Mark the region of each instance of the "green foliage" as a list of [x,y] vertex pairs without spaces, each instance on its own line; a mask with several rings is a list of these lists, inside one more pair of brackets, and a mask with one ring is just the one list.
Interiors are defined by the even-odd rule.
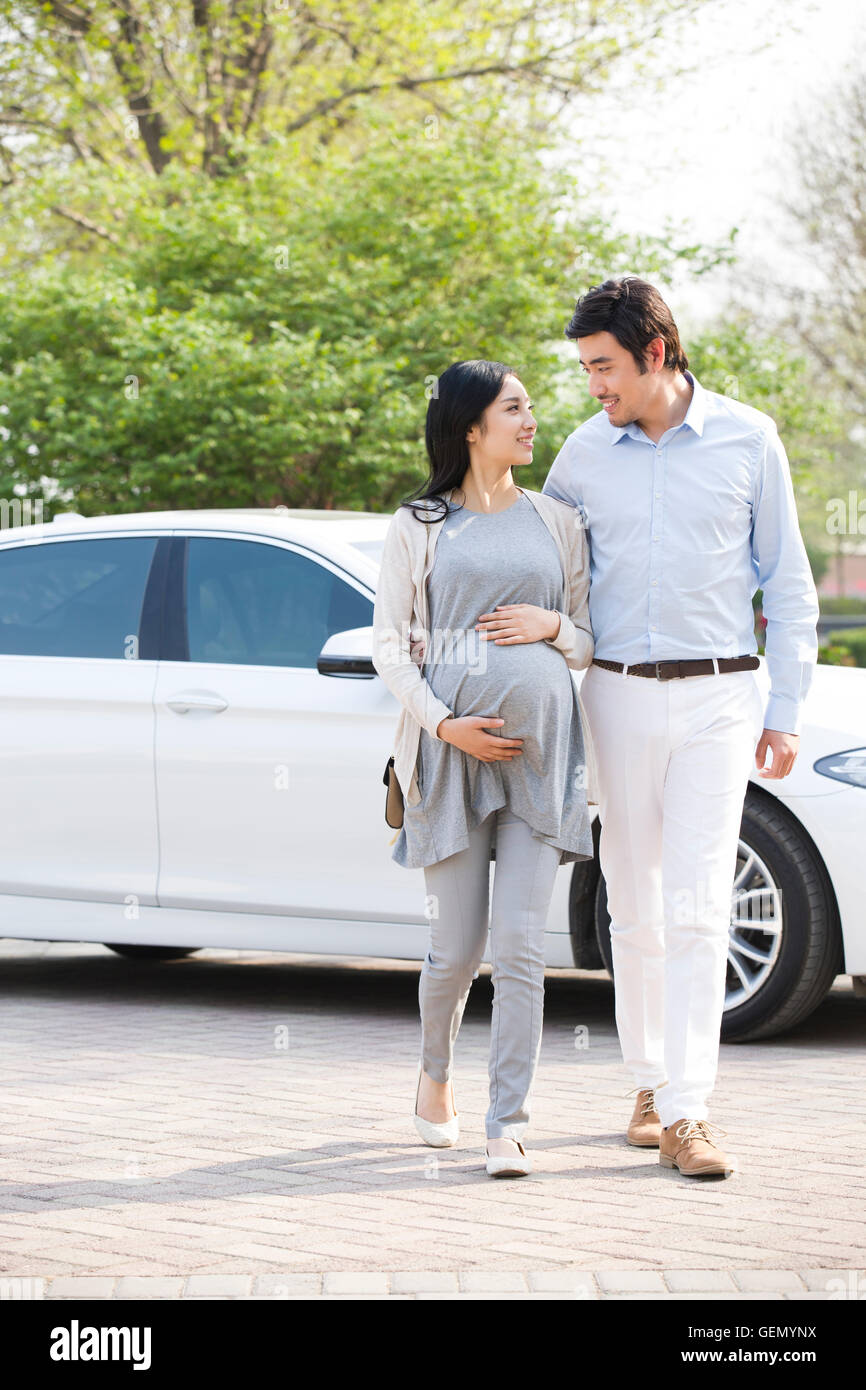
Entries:
[[[790,461],[793,477],[803,498],[811,494],[810,479],[816,465],[831,460],[840,429],[840,418],[834,405],[821,395],[813,379],[812,365],[780,337],[761,331],[760,325],[749,315],[744,313],[726,318],[686,346],[691,366],[704,386],[744,402],[771,416],[776,422]],[[821,562],[816,553],[812,573]]]
[[618,59],[631,52],[646,60],[677,23],[709,0],[594,0],[591,5],[563,4],[561,0],[498,0],[495,6],[476,0],[197,0],[145,5],[138,0],[67,3],[56,0],[0,0],[0,87],[0,142],[16,188],[40,170],[47,156],[78,164],[94,161],[115,172],[146,168],[159,175],[172,162],[221,179],[243,167],[246,142],[260,143],[301,132],[312,143],[336,139],[363,140],[370,97],[388,116],[408,121],[445,116],[477,127],[489,121],[544,130],[567,102],[600,90]]
[[825,614],[866,614],[866,594],[862,597],[825,597],[821,599],[821,611]]
[[334,147],[309,160],[295,141],[249,150],[243,174],[214,181],[172,164],[158,180],[129,178],[112,241],[86,256],[48,264],[0,288],[0,393],[7,435],[3,449],[6,478],[32,496],[51,477],[80,511],[228,505],[342,506],[388,510],[426,475],[422,428],[431,381],[454,359],[479,356],[513,364],[538,401],[543,443],[533,469],[541,481],[576,412],[561,391],[563,332],[577,293],[616,258],[634,254],[664,273],[678,252],[647,239],[630,248],[576,214],[574,190],[544,173],[525,143],[501,131],[493,141],[446,125],[430,140],[423,124],[375,123],[371,107],[369,147],[359,157]]
[[[599,89],[624,52],[650,57],[665,25],[707,0],[599,0],[590,7],[505,0],[493,7],[470,0],[354,0],[288,5],[238,0],[150,7],[81,5],[0,0],[5,45],[0,60],[5,247],[0,250],[0,438],[7,491],[61,499],[83,512],[236,505],[338,506],[388,511],[427,474],[422,429],[431,383],[456,358],[491,357],[511,363],[533,395],[540,431],[534,461],[519,476],[539,487],[564,437],[594,410],[563,332],[579,293],[609,275],[632,269],[664,282],[682,267],[697,276],[732,254],[729,246],[676,245],[670,236],[625,238],[587,213],[574,166],[547,167],[558,106]],[[687,346],[701,381],[769,411],[780,425],[803,496],[831,429],[798,359],[739,319]]]
[[[827,572],[830,561],[830,556],[828,552],[807,541],[805,546],[814,582],[818,586]],[[827,607],[827,599],[821,603],[825,611],[841,611]]]
[[859,667],[866,667],[866,626],[859,628],[846,628],[832,631],[827,634],[825,646],[822,650],[841,654],[840,659],[828,661],[827,655],[822,659],[830,664],[855,665]]

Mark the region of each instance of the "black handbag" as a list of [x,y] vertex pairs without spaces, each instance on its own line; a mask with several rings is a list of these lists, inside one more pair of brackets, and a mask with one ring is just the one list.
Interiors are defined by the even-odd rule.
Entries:
[[393,829],[398,829],[402,827],[404,818],[404,800],[402,790],[396,776],[394,765],[394,758],[392,755],[386,764],[383,781],[386,787],[385,816],[386,824]]

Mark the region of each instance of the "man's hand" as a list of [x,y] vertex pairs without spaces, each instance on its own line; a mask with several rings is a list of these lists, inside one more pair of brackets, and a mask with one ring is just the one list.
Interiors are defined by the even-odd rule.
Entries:
[[492,640],[497,644],[507,644],[524,643],[555,639],[559,632],[560,620],[558,613],[530,604],[498,605],[494,612],[481,614],[474,630],[481,629],[484,641]]
[[[779,779],[788,775],[794,765],[799,749],[799,735],[764,728],[757,746],[755,757],[760,777],[768,779]],[[768,749],[772,752],[772,766],[768,768],[763,767]]]

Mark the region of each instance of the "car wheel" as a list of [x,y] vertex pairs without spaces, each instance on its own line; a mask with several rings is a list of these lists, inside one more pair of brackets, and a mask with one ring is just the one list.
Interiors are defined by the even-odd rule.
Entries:
[[[844,963],[836,900],[824,865],[809,835],[783,807],[767,796],[749,789],[743,811],[733,888],[725,1006],[721,1029],[722,1041],[749,1041],[778,1035],[803,1021],[820,1003]],[[596,890],[595,914],[598,945],[605,967],[612,973],[610,926],[605,879],[601,874]]]
[[158,960],[171,960],[183,958],[202,948],[188,948],[121,943],[103,943],[111,950],[123,956],[139,959]]

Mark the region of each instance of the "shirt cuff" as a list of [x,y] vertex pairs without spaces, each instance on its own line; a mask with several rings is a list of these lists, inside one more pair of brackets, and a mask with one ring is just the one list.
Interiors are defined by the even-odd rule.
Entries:
[[764,728],[786,733],[800,735],[802,720],[802,705],[788,697],[770,694],[764,716]]

